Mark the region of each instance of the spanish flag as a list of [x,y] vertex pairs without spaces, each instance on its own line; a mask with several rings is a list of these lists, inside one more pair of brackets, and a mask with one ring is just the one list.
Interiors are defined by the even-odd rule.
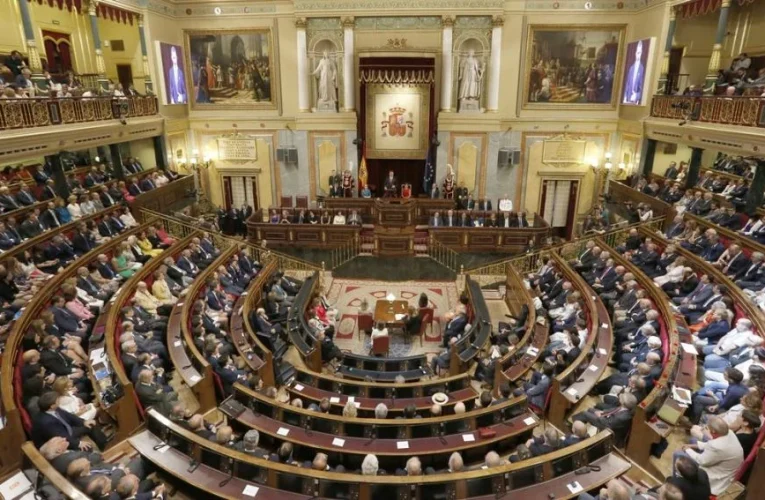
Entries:
[[368,181],[368,173],[366,164],[365,151],[365,145],[362,153],[362,157],[359,165],[358,174],[358,186],[359,191],[367,185]]

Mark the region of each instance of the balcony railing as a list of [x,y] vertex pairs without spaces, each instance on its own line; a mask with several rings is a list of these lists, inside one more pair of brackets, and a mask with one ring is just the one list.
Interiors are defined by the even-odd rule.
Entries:
[[36,98],[0,99],[0,130],[43,127],[47,126],[101,121],[155,115],[159,112],[156,96],[120,98],[103,97],[55,98]]
[[651,112],[651,117],[694,121],[753,127],[765,127],[765,98],[761,97],[737,96],[732,97],[720,96],[672,96],[656,95],[652,97]]

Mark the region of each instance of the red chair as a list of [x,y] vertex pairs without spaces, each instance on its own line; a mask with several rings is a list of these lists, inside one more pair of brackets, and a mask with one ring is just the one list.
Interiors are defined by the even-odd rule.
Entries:
[[390,343],[390,337],[386,335],[387,336],[379,337],[373,339],[371,349],[371,354],[375,356],[379,355],[388,356],[389,349]]
[[429,307],[419,308],[419,313],[423,318],[423,328],[425,325],[430,326],[430,331],[432,335],[433,332],[434,308]]
[[296,199],[296,207],[299,208],[308,208],[308,197],[306,196],[297,196]]
[[361,338],[361,332],[363,331],[370,334],[374,326],[374,322],[372,312],[366,313],[359,313],[357,319],[357,325],[358,331],[357,338]]
[[292,208],[293,206],[293,197],[291,196],[281,196],[281,207],[284,208]]

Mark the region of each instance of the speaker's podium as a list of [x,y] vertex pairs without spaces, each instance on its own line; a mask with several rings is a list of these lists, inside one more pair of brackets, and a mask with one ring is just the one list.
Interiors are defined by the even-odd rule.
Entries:
[[375,199],[376,218],[374,231],[375,243],[373,252],[377,255],[397,256],[414,254],[414,238],[416,219],[416,202],[410,198],[381,198]]

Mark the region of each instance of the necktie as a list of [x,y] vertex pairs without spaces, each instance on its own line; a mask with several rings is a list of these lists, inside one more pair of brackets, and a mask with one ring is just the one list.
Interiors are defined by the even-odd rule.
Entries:
[[70,425],[66,422],[66,420],[61,417],[57,412],[53,412],[52,415],[56,419],[63,424],[66,429],[68,435],[72,436],[72,429]]

